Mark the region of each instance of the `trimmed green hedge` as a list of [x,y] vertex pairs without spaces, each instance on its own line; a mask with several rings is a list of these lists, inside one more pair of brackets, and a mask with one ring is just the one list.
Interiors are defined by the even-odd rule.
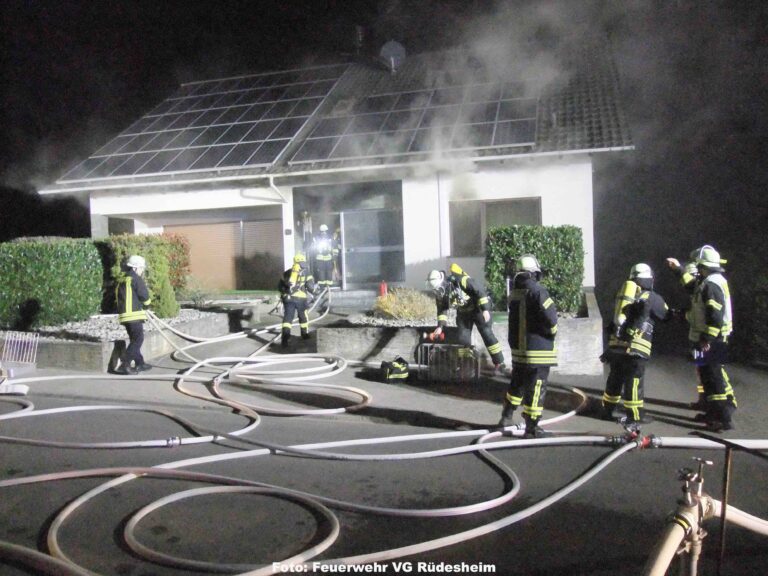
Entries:
[[115,311],[115,283],[125,274],[123,266],[129,256],[135,254],[143,256],[148,264],[145,276],[152,300],[151,308],[160,317],[166,318],[178,316],[179,308],[170,279],[169,268],[170,241],[162,235],[133,235],[127,234],[111,236],[96,242],[101,252],[105,271],[104,296],[104,311]]
[[171,285],[176,292],[183,291],[186,286],[186,282],[190,272],[190,249],[188,240],[184,235],[173,233],[163,233],[161,236],[167,243],[169,275]]
[[505,309],[506,285],[505,277],[509,264],[521,255],[530,253],[536,256],[544,272],[542,284],[546,285],[560,312],[577,313],[582,301],[582,285],[584,273],[584,256],[582,230],[578,227],[570,225],[560,226],[537,226],[517,225],[508,227],[492,228],[486,239],[485,277],[488,289],[491,293],[498,309]]
[[102,268],[98,250],[90,239],[31,238],[0,244],[0,326],[7,329],[26,330],[40,326],[61,324],[70,321],[83,320],[100,312],[102,281]]

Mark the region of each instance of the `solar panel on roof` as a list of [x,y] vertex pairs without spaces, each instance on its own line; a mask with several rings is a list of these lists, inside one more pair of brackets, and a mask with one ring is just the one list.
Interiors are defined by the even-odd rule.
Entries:
[[502,146],[527,146],[535,144],[537,108],[537,99],[522,96],[522,84],[511,82],[487,82],[467,85],[447,86],[442,84],[434,89],[371,95],[359,100],[354,107],[332,112],[320,120],[288,163],[295,164],[331,160],[382,157],[403,154],[481,149]]
[[174,94],[105,145],[92,156],[66,173],[60,181],[172,173],[188,171],[250,167],[268,167],[278,158],[321,105],[348,65],[335,65],[201,82],[184,85]]

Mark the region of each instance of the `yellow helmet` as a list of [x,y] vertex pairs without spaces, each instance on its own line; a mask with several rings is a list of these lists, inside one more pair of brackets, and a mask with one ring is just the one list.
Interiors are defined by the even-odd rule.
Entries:
[[300,263],[304,263],[306,262],[306,258],[304,254],[300,253],[299,253],[295,255],[293,260],[296,264]]

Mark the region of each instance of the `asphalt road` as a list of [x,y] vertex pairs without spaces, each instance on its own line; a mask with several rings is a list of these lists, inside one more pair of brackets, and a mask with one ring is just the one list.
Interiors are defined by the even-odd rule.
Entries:
[[[475,452],[431,458],[392,459],[391,455],[469,446],[497,423],[506,382],[488,377],[473,385],[430,384],[414,379],[399,385],[382,384],[375,369],[352,366],[319,382],[362,389],[372,397],[369,406],[349,412],[289,416],[268,414],[272,409],[330,410],[352,406],[360,399],[354,392],[332,389],[253,387],[242,382],[222,385],[221,395],[257,406],[262,419],[243,439],[178,445],[177,438],[237,431],[251,421],[225,406],[182,394],[172,380],[115,378],[45,370],[35,376],[66,375],[71,379],[31,381],[27,399],[37,409],[110,405],[154,410],[82,410],[1,420],[0,540],[48,552],[50,533],[60,513],[78,497],[111,479],[109,475],[8,486],[2,482],[43,474],[103,468],[164,466],[228,478],[217,482],[177,478],[141,477],[96,494],[68,515],[58,530],[58,545],[71,560],[94,573],[106,575],[155,576],[214,573],[206,566],[177,568],[146,559],[127,547],[123,532],[133,513],[171,494],[180,499],[159,505],[136,524],[135,538],[151,550],[240,572],[296,554],[333,536],[337,520],[340,530],[333,544],[310,562],[381,552],[467,533],[428,552],[409,553],[366,566],[377,573],[545,575],[638,575],[681,493],[677,469],[694,466],[693,456],[713,460],[705,472],[704,490],[720,499],[722,491],[724,450],[652,448],[632,450],[616,458],[584,485],[540,511],[517,522],[509,520],[597,466],[620,446],[582,444],[584,438],[622,436],[621,426],[593,418],[590,408],[602,392],[603,378],[554,376],[544,419],[554,418],[580,403],[575,386],[591,398],[582,413],[547,426],[568,444],[552,445],[496,435],[489,443],[506,442],[510,446],[490,452],[519,477],[519,491],[512,500],[487,510],[453,510],[498,498],[518,488]],[[646,405],[657,420],[645,426],[642,433],[662,438],[690,438],[699,427],[687,405],[695,396],[693,369],[681,358],[663,357],[652,360],[647,375]],[[766,373],[737,365],[729,368],[739,402],[735,429],[721,436],[727,439],[768,439]],[[738,451],[733,458],[729,503],[754,515],[768,519],[767,461]],[[768,563],[768,541],[739,527],[728,527],[723,575],[763,574]],[[171,447],[75,448],[18,443],[7,438],[74,443],[158,441]],[[278,453],[274,447],[332,443],[316,449],[339,454],[376,455],[389,459],[347,460]],[[257,348],[251,339],[196,348],[196,357],[247,356]],[[719,521],[709,520],[700,574],[714,574],[720,537]],[[350,508],[348,503],[408,511],[453,509],[443,517],[409,517]],[[246,481],[270,485],[250,492],[188,493],[184,491]],[[148,375],[175,374],[191,364],[162,357]],[[0,558],[0,574],[38,574],[20,563]],[[324,497],[329,513],[315,502],[280,493],[286,489]],[[0,401],[0,414],[9,414],[22,407],[9,396]],[[332,561],[316,573],[340,573],[346,566]],[[208,395],[205,386],[190,383],[191,390]],[[202,370],[211,377],[222,369],[207,367]],[[350,445],[351,440],[371,439],[370,443]],[[291,573],[286,565],[277,565],[278,572]],[[178,423],[157,411],[184,419]]]

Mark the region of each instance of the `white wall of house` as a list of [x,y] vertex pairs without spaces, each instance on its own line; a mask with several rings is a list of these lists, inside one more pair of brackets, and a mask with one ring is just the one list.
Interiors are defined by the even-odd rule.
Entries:
[[[405,285],[423,289],[425,277],[432,268],[445,269],[454,259],[474,278],[484,282],[484,260],[483,256],[454,258],[451,254],[451,239],[449,202],[461,200],[478,200],[487,201],[517,198],[540,198],[542,225],[576,225],[582,229],[584,242],[584,286],[594,286],[594,257],[592,163],[588,155],[570,155],[508,160],[491,164],[465,165],[453,171],[443,170],[406,177],[402,182],[404,234]],[[280,186],[281,198],[272,188],[222,189],[196,191],[180,190],[149,192],[143,190],[114,192],[108,191],[90,193],[91,215],[96,219],[107,217],[133,218],[137,233],[162,232],[163,213],[194,212],[241,207],[256,207],[281,202],[283,233],[275,242],[282,242],[285,267],[290,266],[295,249],[295,239],[292,190],[290,186]]]
[[[439,172],[429,177],[403,179],[403,203],[405,247],[406,285],[421,289],[428,271],[433,268],[445,268],[453,259],[450,253],[450,223],[448,203],[457,200],[495,200],[537,197],[541,199],[542,225],[575,225],[582,228],[585,254],[583,286],[595,286],[592,178],[592,162],[588,155],[573,156],[521,159],[491,166],[480,165],[472,171]],[[472,276],[482,281],[484,277],[484,257],[456,257],[456,261]]]

